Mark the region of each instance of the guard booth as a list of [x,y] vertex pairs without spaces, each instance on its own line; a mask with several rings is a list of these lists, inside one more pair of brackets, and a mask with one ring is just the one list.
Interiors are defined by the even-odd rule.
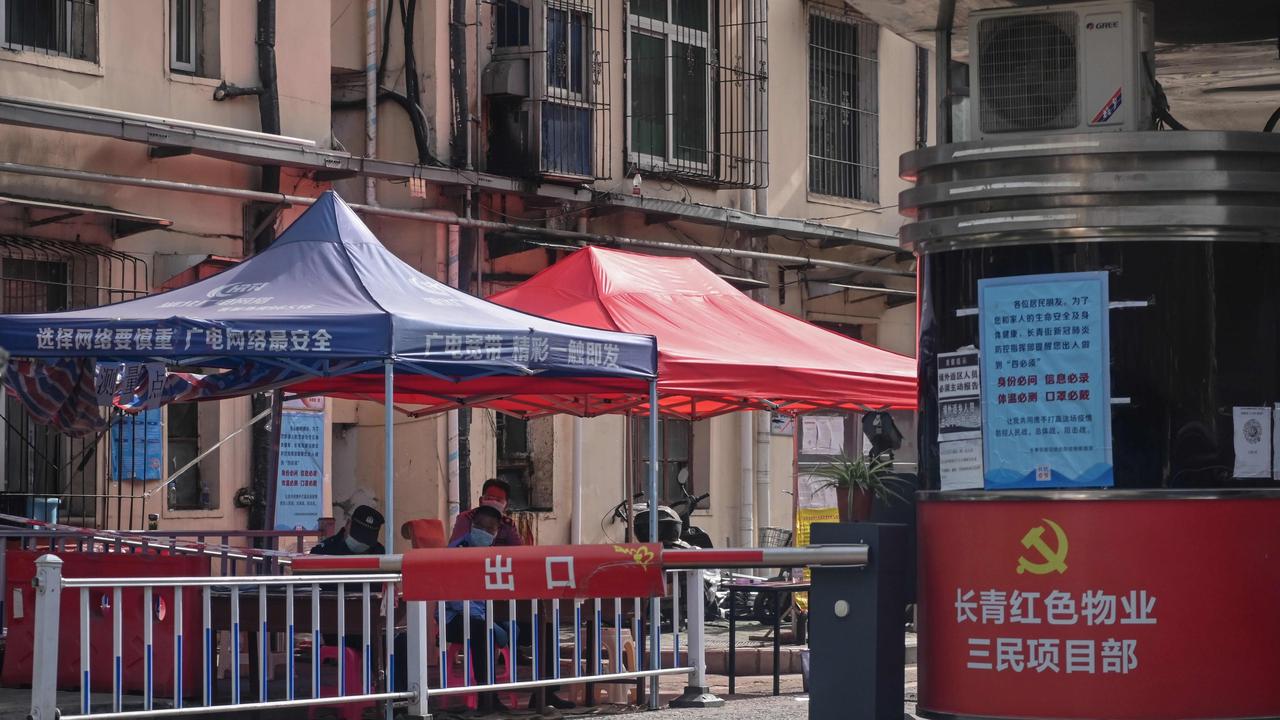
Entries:
[[1279,612],[1280,584],[1280,384],[1280,136],[1238,132],[1117,132],[955,143],[914,151],[901,158],[902,175],[918,184],[900,197],[911,222],[901,236],[920,260],[920,472],[925,489],[919,506],[920,616],[919,713],[930,717],[1069,718],[1247,718],[1280,716]]

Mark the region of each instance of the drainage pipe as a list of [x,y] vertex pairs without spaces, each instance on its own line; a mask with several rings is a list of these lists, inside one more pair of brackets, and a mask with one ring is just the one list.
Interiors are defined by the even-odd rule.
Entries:
[[754,507],[753,428],[753,412],[738,412],[740,427],[740,467],[741,471],[739,517],[739,545],[743,547],[755,547],[754,523],[755,519]]
[[[447,509],[450,529],[452,528],[458,515],[461,511],[460,422],[459,410],[454,409],[447,412],[447,464],[448,482]],[[450,224],[447,235],[446,270],[446,279],[448,286],[457,288],[459,284],[460,226]]]
[[[571,525],[570,542],[574,545],[582,544],[583,490],[584,477],[583,472],[583,464],[585,419],[576,415],[573,420],[572,455],[571,459],[572,473],[571,486],[572,490],[571,505]],[[580,216],[576,224],[579,232],[586,233],[588,229],[588,219]]]
[[[366,0],[365,41],[365,90],[366,132],[365,157],[374,158],[377,154],[377,108],[378,102],[377,79],[379,64],[377,59],[378,47],[378,0]],[[365,203],[371,205],[377,205],[376,179],[372,177],[365,177]]]

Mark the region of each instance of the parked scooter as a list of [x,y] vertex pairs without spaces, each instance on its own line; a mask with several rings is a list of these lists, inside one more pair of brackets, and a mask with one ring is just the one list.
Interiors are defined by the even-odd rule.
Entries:
[[[698,496],[690,495],[687,485],[687,474],[681,474],[677,480],[684,497],[668,505],[657,505],[658,521],[658,541],[664,548],[681,549],[708,549],[714,547],[710,536],[691,522],[693,512],[698,505],[710,497],[709,493]],[[633,515],[632,536],[639,542],[649,542],[649,520],[650,504],[642,499],[645,494],[639,493],[630,500],[619,503],[611,512],[612,519],[627,524]],[[704,604],[707,620],[718,619],[723,616],[717,600],[716,584],[708,576],[704,576]],[[668,620],[671,612],[668,602],[663,604],[663,618]]]

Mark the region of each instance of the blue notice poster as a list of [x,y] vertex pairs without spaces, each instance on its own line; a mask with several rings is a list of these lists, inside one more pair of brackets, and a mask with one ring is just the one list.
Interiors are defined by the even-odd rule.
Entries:
[[112,420],[110,442],[111,476],[114,481],[129,480],[140,480],[149,481],[160,480],[162,476],[164,441],[161,409],[141,411],[136,414],[120,413]]
[[279,451],[274,530],[314,530],[318,528],[318,520],[323,514],[324,412],[283,410]]
[[984,454],[984,488],[989,489],[1109,487],[1113,485],[1110,409],[1108,275],[1104,271],[984,279],[979,281],[979,309],[981,328],[981,372]]

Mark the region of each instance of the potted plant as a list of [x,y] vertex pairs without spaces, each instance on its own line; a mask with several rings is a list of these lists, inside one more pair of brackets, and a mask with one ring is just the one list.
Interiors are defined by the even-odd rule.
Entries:
[[885,502],[905,499],[893,486],[906,483],[892,474],[892,456],[874,458],[841,454],[828,463],[813,471],[814,475],[823,478],[816,489],[834,488],[837,496],[841,522],[864,522],[869,519],[873,497]]

